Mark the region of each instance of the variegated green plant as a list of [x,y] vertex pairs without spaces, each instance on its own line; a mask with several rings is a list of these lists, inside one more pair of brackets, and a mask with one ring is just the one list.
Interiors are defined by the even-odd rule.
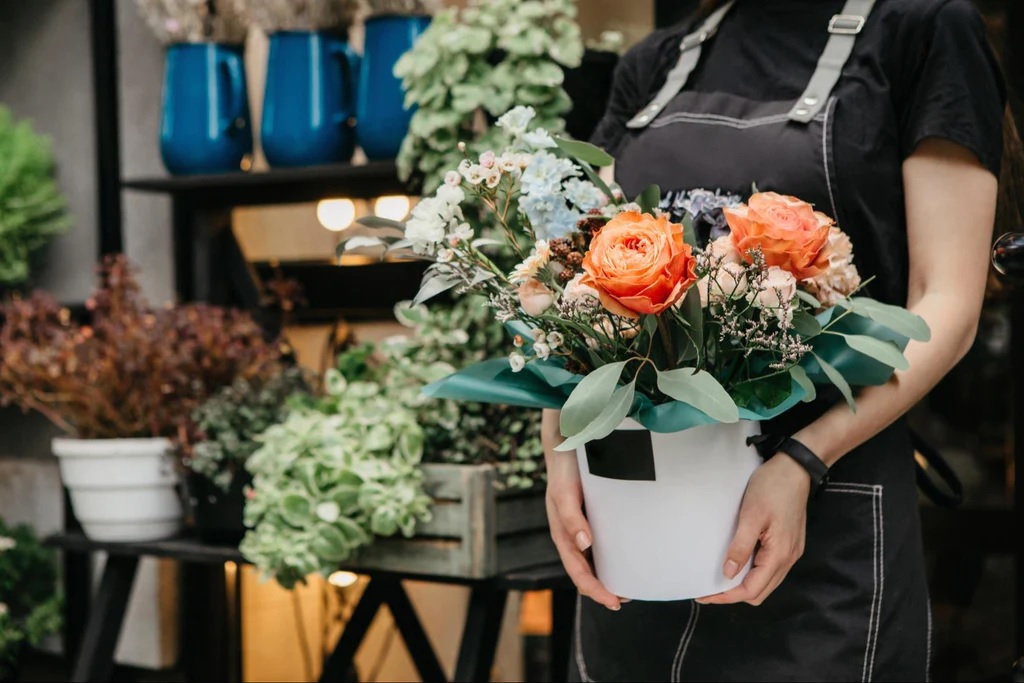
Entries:
[[246,466],[254,478],[245,510],[246,524],[249,529],[239,549],[266,576],[289,588],[313,573],[329,574],[377,536],[412,535],[418,522],[430,519],[430,500],[423,490],[419,464],[423,456],[424,435],[414,413],[373,383],[349,382],[335,369],[325,375],[326,397],[293,409],[282,424],[271,427],[259,438],[263,445],[249,460]]
[[461,140],[469,144],[471,154],[504,146],[503,130],[486,125],[487,116],[497,117],[515,105],[530,105],[537,111],[537,124],[555,132],[564,129],[564,116],[573,105],[563,88],[564,69],[580,65],[584,48],[573,0],[471,0],[465,9],[451,8],[437,14],[430,27],[396,65],[394,74],[403,80],[407,107],[417,107],[397,160],[401,177],[422,174],[425,194],[435,190],[445,170],[456,167],[462,157],[456,146]]

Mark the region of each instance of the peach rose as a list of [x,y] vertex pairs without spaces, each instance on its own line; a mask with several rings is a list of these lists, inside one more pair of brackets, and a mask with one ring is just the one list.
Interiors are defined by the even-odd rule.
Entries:
[[736,247],[746,258],[749,251],[759,247],[768,266],[777,266],[791,273],[799,280],[811,278],[822,272],[828,265],[829,253],[829,233],[834,221],[823,213],[815,211],[810,204],[796,198],[771,192],[752,195],[747,205],[724,209],[724,213],[731,230],[731,238]]
[[655,217],[637,212],[623,212],[611,219],[594,237],[582,264],[585,275],[579,283],[596,289],[603,306],[613,314],[634,318],[642,314],[658,314],[678,301],[696,281],[695,261],[691,247],[683,240],[683,226],[669,222],[665,216]]
[[522,282],[518,289],[518,295],[521,307],[526,314],[532,316],[538,316],[542,314],[551,306],[554,301],[554,293],[546,285],[535,279],[529,279]]

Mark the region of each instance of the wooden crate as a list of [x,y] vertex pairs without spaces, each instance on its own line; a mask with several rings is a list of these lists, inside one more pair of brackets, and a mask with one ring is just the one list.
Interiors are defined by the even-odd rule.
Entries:
[[500,573],[558,561],[558,555],[550,537],[545,509],[543,486],[524,491],[500,491],[495,489],[496,469],[490,465],[465,465],[429,464],[423,466],[426,491],[434,500],[432,521],[419,526],[413,538],[380,538],[360,553],[355,563],[360,568],[471,578],[486,578]]

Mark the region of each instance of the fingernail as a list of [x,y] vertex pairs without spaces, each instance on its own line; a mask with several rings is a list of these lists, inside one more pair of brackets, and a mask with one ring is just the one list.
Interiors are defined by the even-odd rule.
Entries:
[[620,611],[621,607],[621,605],[616,605],[612,606],[609,606],[608,609],[612,611],[616,612]]
[[620,604],[624,604],[628,603],[632,601],[631,599],[624,598],[620,598]]
[[587,550],[591,547],[591,539],[585,531],[579,531],[576,535],[575,539],[578,548],[581,552],[585,552]]
[[731,580],[738,574],[739,569],[739,565],[734,561],[730,559],[725,564],[724,569],[724,573],[725,577]]

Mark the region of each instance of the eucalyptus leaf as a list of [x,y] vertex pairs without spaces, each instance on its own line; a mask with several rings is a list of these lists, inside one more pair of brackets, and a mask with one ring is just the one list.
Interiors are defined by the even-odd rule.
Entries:
[[818,309],[822,308],[821,302],[815,297],[809,293],[798,288],[795,295],[801,300],[814,309]]
[[653,184],[645,188],[641,194],[637,197],[636,201],[639,205],[643,213],[653,214],[655,208],[657,208],[661,200],[661,191],[659,185]]
[[840,334],[852,349],[897,370],[909,370],[909,363],[899,348],[893,342],[862,335],[833,333],[828,334]]
[[872,299],[861,297],[854,297],[850,301],[853,312],[870,319],[910,339],[925,342],[931,339],[931,331],[926,321],[919,316],[901,307],[885,304]]
[[809,339],[818,336],[822,331],[821,325],[815,317],[803,310],[798,309],[793,311],[793,321],[792,319],[793,328],[799,335],[805,339]]
[[812,402],[817,397],[817,391],[814,384],[803,367],[799,365],[793,365],[789,370],[790,375],[796,383],[806,391],[806,395],[802,401],[808,403]]
[[399,232],[398,236],[404,235],[406,225],[402,222],[389,219],[374,215],[361,217],[356,221],[357,224],[372,228],[390,228]]
[[445,275],[437,275],[428,279],[425,277],[420,289],[413,300],[413,304],[420,304],[453,288],[460,284],[458,279]]
[[590,441],[602,439],[610,434],[618,428],[628,415],[635,397],[635,380],[615,390],[607,401],[598,415],[586,428],[579,433],[567,439],[556,448],[557,451],[566,452],[573,451]]
[[563,436],[571,437],[581,433],[602,414],[617,386],[628,361],[623,361],[605,365],[598,368],[584,378],[569,396],[561,411],[560,429]]
[[856,412],[856,405],[851,388],[849,384],[838,370],[823,359],[818,354],[813,354],[815,359],[830,382],[837,387],[849,405],[851,411]]
[[701,370],[695,372],[693,368],[682,368],[674,370],[659,371],[657,375],[658,388],[669,397],[698,409],[710,417],[722,423],[733,423],[739,421],[739,409],[725,388],[708,372]]
[[554,141],[562,151],[574,159],[587,163],[594,167],[605,167],[614,164],[614,158],[603,150],[589,143],[555,136]]

